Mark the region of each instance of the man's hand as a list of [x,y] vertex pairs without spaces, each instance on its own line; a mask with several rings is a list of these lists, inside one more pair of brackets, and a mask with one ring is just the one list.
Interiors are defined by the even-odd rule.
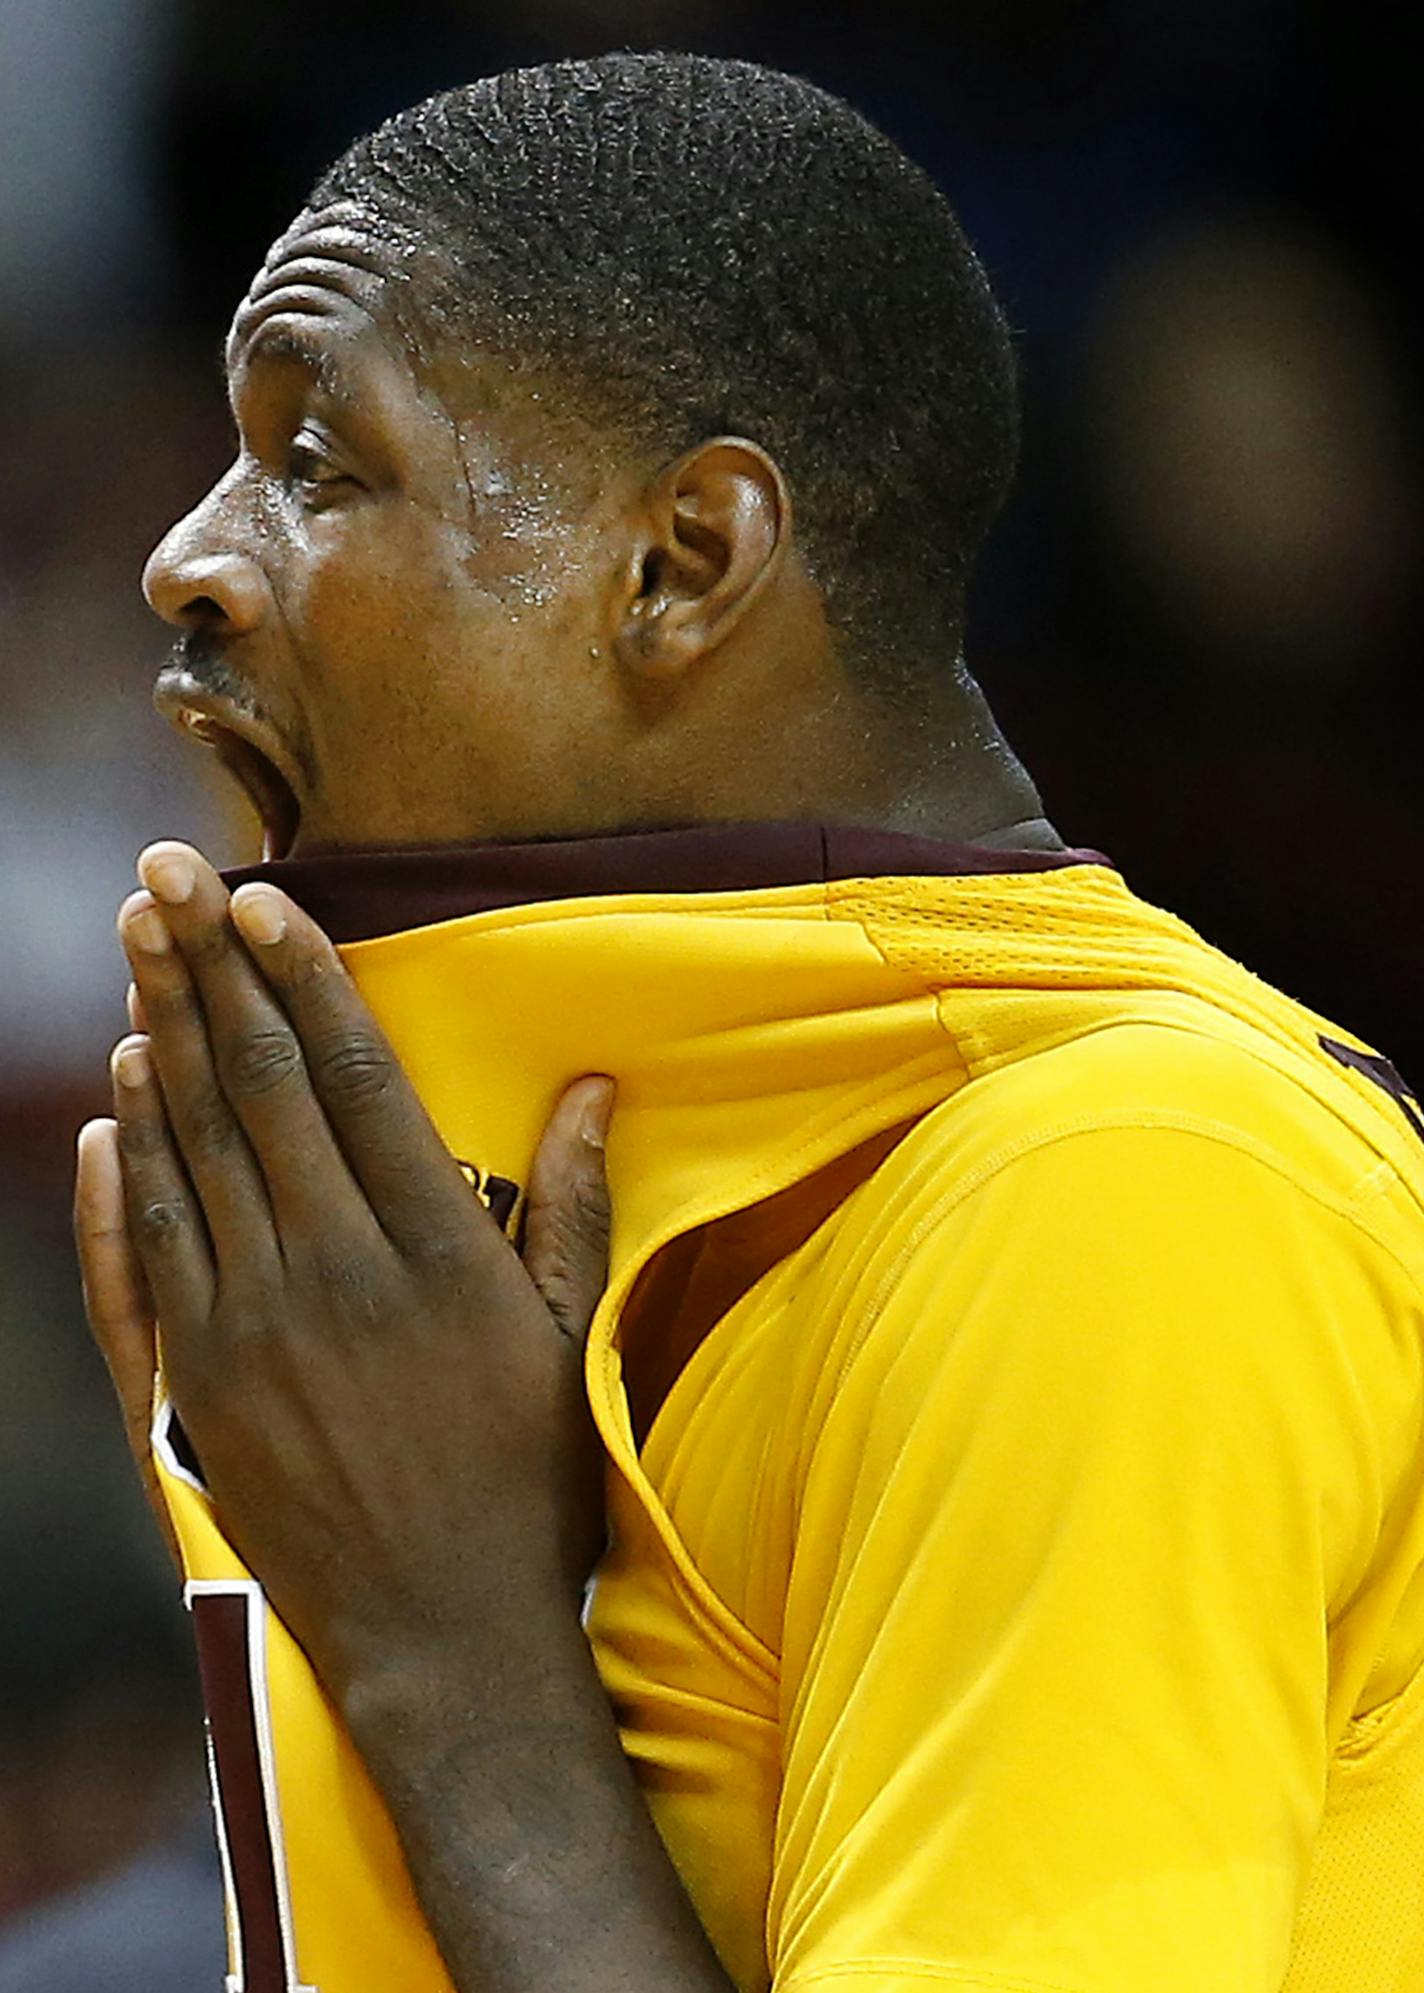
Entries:
[[606,1277],[607,1203],[600,1153],[613,1087],[598,1077],[576,1083],[556,1109],[532,1172],[523,1262],[473,1196],[329,942],[286,896],[266,884],[243,887],[232,902],[212,868],[187,846],[154,845],[139,863],[147,891],[130,897],[119,915],[142,1028],[114,1053],[114,1122],[90,1123],[81,1140],[75,1219],[91,1323],[113,1373],[136,1455],[145,1464],[157,1317],[167,1384],[226,1531],[339,1700],[353,1678],[409,1666],[561,1608],[571,1617],[603,1538],[601,1452],[583,1394],[582,1341]]
[[186,846],[157,845],[140,860],[146,892],[127,901],[119,921],[135,977],[134,1034],[115,1053],[115,1120],[91,1123],[81,1138],[76,1220],[90,1318],[119,1390],[133,1446],[145,1466],[157,1318],[166,1380],[227,1534],[314,1662],[392,1812],[424,1910],[460,1993],[728,1993],[728,1983],[679,1883],[629,1768],[577,1614],[581,1586],[603,1543],[602,1454],[583,1393],[581,1345],[606,1277],[608,1211],[601,1152],[613,1085],[598,1076],[576,1082],[556,1108],[532,1168],[522,1261],[468,1189],[325,936],[273,887],[246,885],[230,902],[215,872]]

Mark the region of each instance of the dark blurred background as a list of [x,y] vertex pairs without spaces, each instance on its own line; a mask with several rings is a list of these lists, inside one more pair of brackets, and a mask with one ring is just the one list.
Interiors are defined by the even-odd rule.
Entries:
[[0,1939],[71,1915],[72,1892],[192,1839],[201,1806],[201,1755],[181,1612],[134,1493],[79,1308],[66,1231],[71,1145],[80,1119],[104,1108],[106,1050],[124,1025],[113,911],[150,836],[193,835],[223,860],[246,855],[246,831],[209,786],[206,763],[151,718],[147,687],[165,644],[137,594],[145,552],[224,464],[229,443],[215,357],[231,306],[318,169],[359,130],[429,91],[514,63],[622,46],[671,46],[750,56],[809,74],[870,113],[942,181],[977,244],[1020,335],[1027,409],[1022,485],[978,587],[970,656],[1064,835],[1112,854],[1137,890],[1184,915],[1236,957],[1417,1070],[1424,1067],[1424,932],[1415,885],[1424,837],[1417,753],[1421,508],[1417,387],[1404,366],[1417,330],[1411,68],[1395,45],[1394,9],[1307,10],[1286,0],[941,0],[939,7],[799,8],[752,0],[347,0],[0,0],[0,1246]]

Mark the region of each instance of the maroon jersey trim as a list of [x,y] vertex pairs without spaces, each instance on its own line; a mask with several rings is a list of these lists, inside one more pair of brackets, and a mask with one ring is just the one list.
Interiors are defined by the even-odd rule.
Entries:
[[[270,1828],[252,1683],[252,1641],[261,1638],[260,1597],[255,1582],[242,1582],[229,1591],[193,1586],[189,1598],[209,1729],[210,1765],[237,1917],[238,1984],[245,1993],[287,1993],[292,1984],[282,1917],[280,1873]],[[258,1614],[252,1612],[250,1598],[259,1596]]]
[[282,886],[336,942],[355,942],[478,913],[553,900],[639,893],[703,893],[750,890],[863,877],[988,875],[1039,872],[1086,864],[1112,866],[1103,854],[1088,849],[1010,850],[952,843],[895,832],[795,823],[700,826],[578,839],[349,853],[296,858],[233,869],[223,874],[230,888],[259,879]]

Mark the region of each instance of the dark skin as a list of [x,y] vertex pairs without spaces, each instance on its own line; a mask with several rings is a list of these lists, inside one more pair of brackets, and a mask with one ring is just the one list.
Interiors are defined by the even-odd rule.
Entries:
[[[82,1132],[75,1215],[88,1309],[143,1465],[158,1317],[169,1385],[228,1534],[302,1644],[348,1724],[399,1829],[419,1895],[458,1989],[725,1988],[727,1983],[671,1867],[626,1763],[579,1621],[580,1589],[602,1542],[601,1454],[582,1390],[581,1346],[605,1279],[608,1213],[600,1150],[613,1088],[597,1075],[576,1080],[553,1115],[535,1163],[522,1259],[473,1199],[325,936],[273,886],[227,891],[199,853],[158,844],[120,915],[137,1031],[114,1054],[114,1115]],[[1028,782],[973,693],[955,692],[910,727],[855,689],[798,546],[783,474],[753,441],[718,437],[663,465],[590,430],[527,376],[412,333],[412,281],[345,211],[302,217],[272,251],[233,323],[228,362],[240,448],[234,467],[152,556],[144,586],[188,647],[160,682],[160,703],[259,746],[294,792],[301,851],[597,832],[661,823],[797,817],[920,831],[977,843],[1057,846]]]

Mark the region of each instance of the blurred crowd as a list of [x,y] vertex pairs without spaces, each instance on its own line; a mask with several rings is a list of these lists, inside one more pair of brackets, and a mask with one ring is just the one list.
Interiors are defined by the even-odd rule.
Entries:
[[113,915],[140,845],[156,834],[193,836],[222,861],[249,855],[251,832],[210,785],[206,763],[152,718],[146,692],[166,645],[136,590],[145,552],[223,464],[229,442],[214,356],[232,303],[318,169],[357,131],[431,90],[514,63],[630,45],[699,48],[791,67],[852,98],[941,179],[979,248],[1020,336],[1027,410],[1024,473],[973,605],[971,659],[1068,841],[1109,852],[1138,891],[1186,916],[1237,958],[1386,1050],[1406,1073],[1424,1068],[1424,929],[1414,880],[1424,847],[1416,747],[1422,512],[1417,387],[1403,365],[1417,329],[1405,166],[1407,66],[1395,58],[1387,16],[1268,0],[945,0],[934,7],[830,10],[753,0],[306,0],[0,0],[0,1185],[0,1993],[8,1939],[71,1913],[76,1893],[183,1845],[201,1804],[201,1750],[183,1616],[134,1491],[82,1322],[66,1234],[70,1154],[78,1121],[103,1109],[105,1056],[124,1019]]

